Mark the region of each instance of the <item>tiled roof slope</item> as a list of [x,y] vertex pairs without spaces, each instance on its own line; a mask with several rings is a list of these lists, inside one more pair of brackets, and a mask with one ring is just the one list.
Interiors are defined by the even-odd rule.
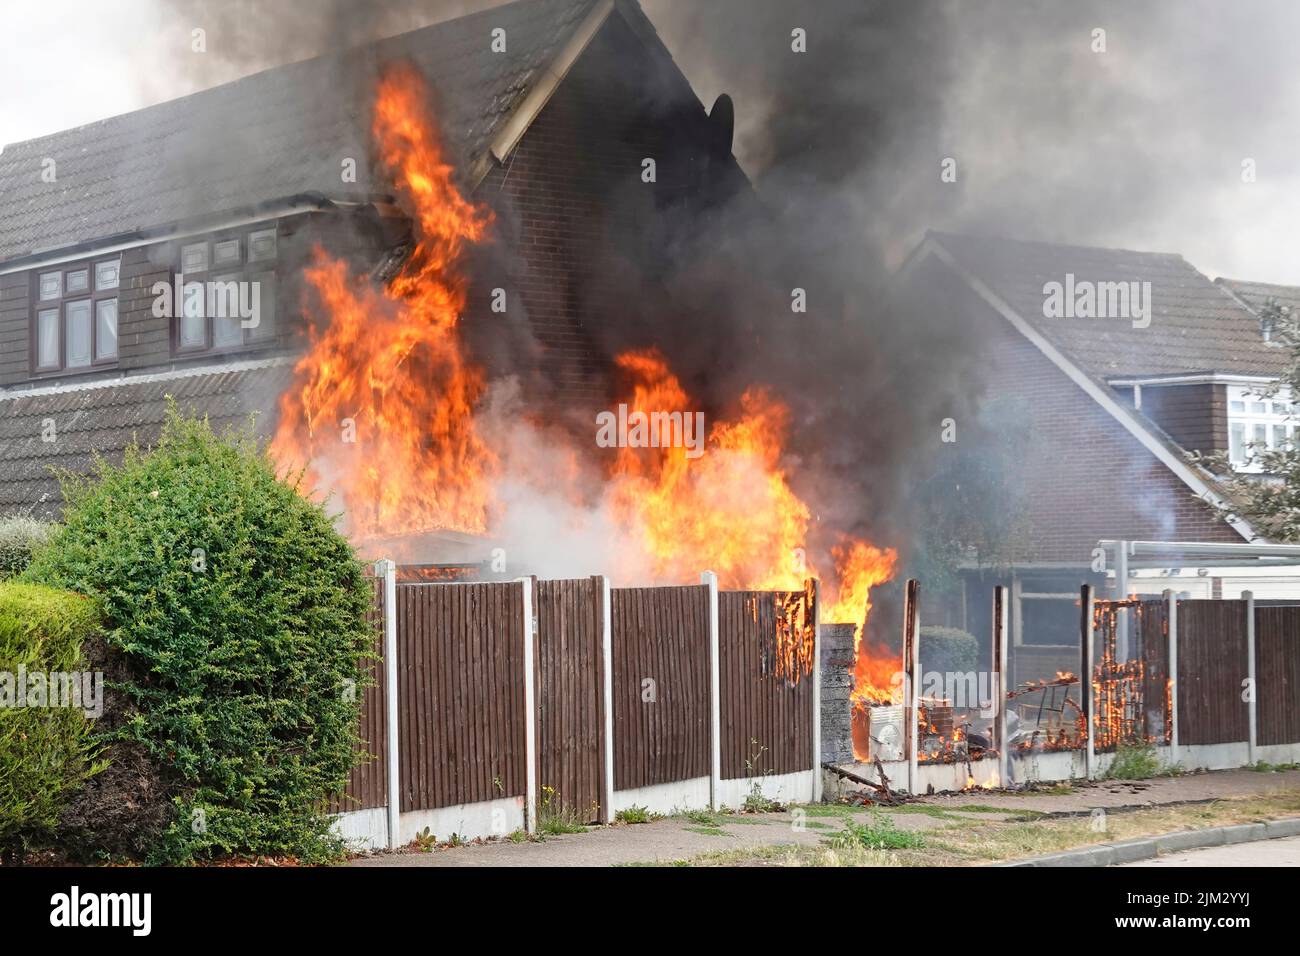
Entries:
[[[957,264],[980,280],[1083,370],[1101,382],[1121,377],[1201,372],[1278,375],[1288,362],[1284,351],[1264,342],[1256,316],[1178,255],[1059,245],[933,232],[929,237],[950,253]],[[1064,283],[1068,272],[1079,282],[1151,281],[1152,316],[1149,328],[1135,328],[1124,318],[1045,318],[1043,285],[1053,281]]]
[[1290,307],[1293,315],[1300,315],[1300,287],[1222,278],[1218,278],[1215,283],[1227,289],[1251,310],[1257,310],[1272,299],[1280,305]]
[[[321,193],[333,197],[384,192],[369,185],[367,124],[376,66],[406,57],[413,61],[433,85],[443,131],[463,164],[482,155],[499,129],[597,0],[520,0],[514,3],[390,38],[357,49],[276,68],[173,101],[3,148],[0,154],[0,262],[34,253],[108,238],[307,193]],[[357,161],[357,183],[342,183],[341,162],[349,157]],[[491,52],[491,30],[506,29],[507,53]],[[55,159],[57,182],[44,183],[41,174],[45,158]]]
[[[182,411],[207,416],[219,432],[229,425],[241,426],[255,413],[259,432],[264,433],[274,424],[277,397],[290,380],[292,367],[288,361],[264,360],[78,385],[69,385],[0,394],[0,514],[23,512],[56,519],[61,505],[58,483],[50,468],[88,473],[95,453],[115,461],[134,438],[144,447],[157,440],[170,395]],[[48,420],[53,422],[53,441],[46,441]]]

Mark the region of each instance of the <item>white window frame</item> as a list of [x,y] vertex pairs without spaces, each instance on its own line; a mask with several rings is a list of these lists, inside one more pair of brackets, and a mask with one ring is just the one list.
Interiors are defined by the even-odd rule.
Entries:
[[[1258,457],[1264,450],[1273,451],[1279,450],[1278,437],[1280,427],[1286,441],[1296,442],[1300,425],[1297,421],[1289,389],[1283,386],[1271,394],[1264,394],[1263,386],[1241,385],[1226,385],[1226,396],[1228,415],[1229,455],[1233,470],[1244,473],[1260,473],[1264,469]],[[1263,429],[1264,442],[1256,441],[1259,429]]]

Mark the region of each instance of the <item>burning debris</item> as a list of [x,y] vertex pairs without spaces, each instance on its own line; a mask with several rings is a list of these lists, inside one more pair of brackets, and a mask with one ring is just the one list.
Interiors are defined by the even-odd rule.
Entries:
[[[1092,669],[1093,737],[1095,751],[1113,750],[1122,744],[1168,743],[1172,730],[1172,681],[1166,676],[1163,680],[1150,674],[1147,660],[1141,655],[1128,660],[1118,660],[1118,638],[1122,628],[1121,614],[1130,613],[1135,634],[1143,634],[1143,615],[1160,612],[1163,603],[1131,599],[1093,601],[1093,628],[1101,637],[1101,656]],[[1079,675],[1059,671],[1054,679],[1027,683],[1007,694],[1008,701],[1022,701],[1017,706],[1021,726],[1012,737],[1012,747],[1019,752],[1079,750],[1087,746],[1087,716],[1070,693],[1072,688],[1081,688]],[[1154,683],[1163,688],[1161,699],[1153,702],[1147,699]],[[1162,637],[1167,641],[1167,621],[1161,621]]]

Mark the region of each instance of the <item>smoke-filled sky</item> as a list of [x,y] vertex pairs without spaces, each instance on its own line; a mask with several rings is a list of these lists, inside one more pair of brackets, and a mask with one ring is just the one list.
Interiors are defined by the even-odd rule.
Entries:
[[[1150,0],[1146,3],[1007,0],[889,3],[843,0],[797,3],[768,0],[644,0],[643,7],[707,106],[720,91],[732,93],[737,107],[737,156],[772,202],[799,201],[809,180],[834,194],[893,265],[928,228],[1177,252],[1208,274],[1300,284],[1300,259],[1290,253],[1300,210],[1300,156],[1292,132],[1300,126],[1299,4],[1286,0]],[[495,0],[394,0],[368,4],[315,0],[11,0],[0,40],[0,142],[18,141],[165,100],[322,50],[496,5]],[[946,156],[957,160],[957,183],[940,183],[940,164]],[[807,30],[808,53],[790,53],[790,30]],[[191,52],[191,30],[207,30],[207,53]],[[1254,160],[1256,182],[1242,182],[1242,161]],[[1105,30],[1105,52],[1094,52],[1096,29]]]

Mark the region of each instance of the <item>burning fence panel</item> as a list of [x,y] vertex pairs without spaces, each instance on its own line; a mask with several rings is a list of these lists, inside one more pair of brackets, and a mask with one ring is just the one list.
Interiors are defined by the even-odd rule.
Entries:
[[816,583],[811,581],[802,591],[719,591],[719,656],[721,712],[721,773],[724,780],[811,770],[813,765],[813,663],[811,657],[815,645]]

